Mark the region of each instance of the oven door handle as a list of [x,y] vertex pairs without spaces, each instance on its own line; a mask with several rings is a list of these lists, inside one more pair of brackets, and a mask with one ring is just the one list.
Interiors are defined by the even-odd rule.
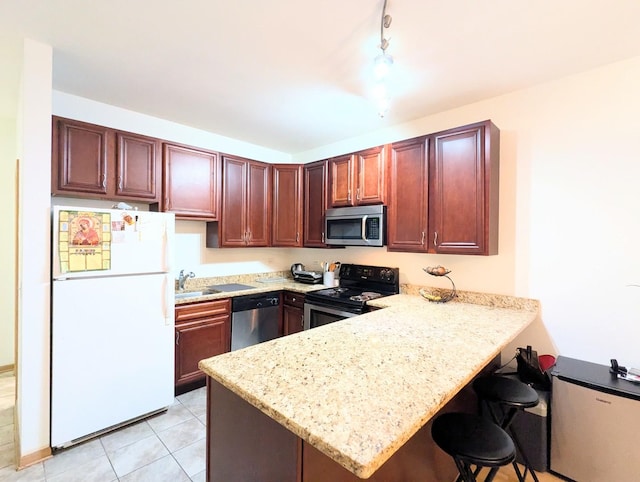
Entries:
[[304,307],[304,329],[307,330],[311,328],[311,312],[312,310],[338,316],[341,316],[345,318],[355,317],[363,313],[356,313],[345,311],[339,308],[333,308],[325,306],[318,304],[309,303],[305,302]]

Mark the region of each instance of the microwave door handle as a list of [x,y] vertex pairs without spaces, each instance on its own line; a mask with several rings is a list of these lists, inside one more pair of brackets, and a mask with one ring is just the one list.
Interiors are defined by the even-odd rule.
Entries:
[[362,236],[361,236],[363,241],[367,242],[369,241],[366,236],[366,223],[369,216],[368,215],[364,215],[362,218]]

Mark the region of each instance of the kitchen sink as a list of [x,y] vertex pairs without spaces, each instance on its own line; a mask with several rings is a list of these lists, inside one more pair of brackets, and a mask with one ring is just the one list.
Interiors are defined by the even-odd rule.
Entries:
[[218,292],[225,292],[240,291],[252,289],[256,287],[237,283],[229,283],[227,284],[211,285],[207,288],[211,290],[215,290]]
[[206,289],[195,291],[175,292],[175,300],[192,298],[204,296],[226,292],[241,291],[245,290],[254,289],[255,287],[253,286],[235,283],[230,283],[226,284],[213,285],[209,286]]
[[203,296],[220,293],[220,290],[210,289],[206,289],[204,290],[197,291],[179,292],[175,293],[175,299],[181,299],[197,297]]

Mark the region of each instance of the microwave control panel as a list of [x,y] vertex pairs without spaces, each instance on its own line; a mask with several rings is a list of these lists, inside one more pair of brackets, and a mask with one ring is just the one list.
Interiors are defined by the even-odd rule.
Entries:
[[376,218],[368,219],[366,222],[366,230],[365,237],[368,239],[380,239],[380,218]]

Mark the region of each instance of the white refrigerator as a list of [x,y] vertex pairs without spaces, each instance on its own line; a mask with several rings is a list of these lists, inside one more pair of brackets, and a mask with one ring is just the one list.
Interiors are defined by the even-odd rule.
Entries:
[[174,214],[60,206],[53,209],[52,236],[51,384],[51,446],[59,448],[69,446],[132,421],[163,410],[174,402],[174,281],[172,274],[172,247],[175,234]]

